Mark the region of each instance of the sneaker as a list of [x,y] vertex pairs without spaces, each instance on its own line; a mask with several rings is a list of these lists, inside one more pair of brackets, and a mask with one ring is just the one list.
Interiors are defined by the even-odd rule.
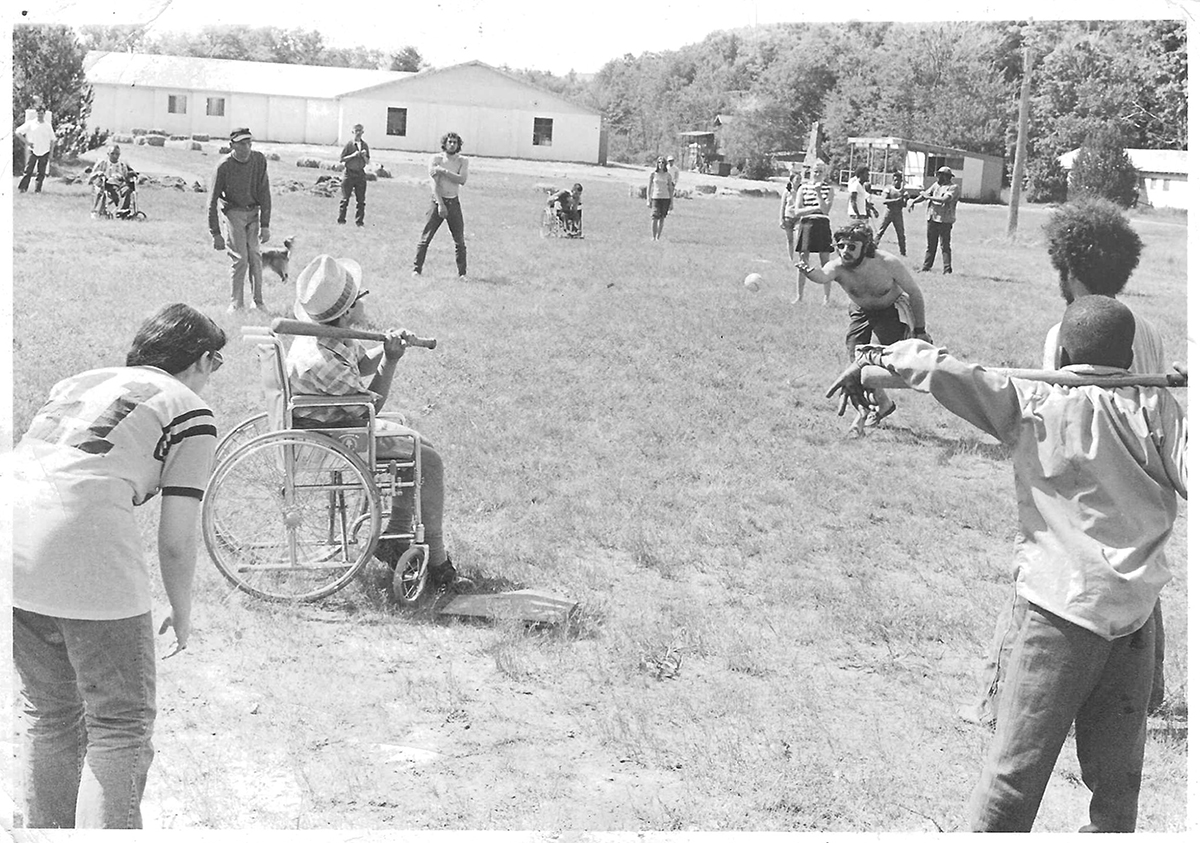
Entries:
[[428,589],[432,592],[449,591],[453,590],[457,591],[470,586],[471,582],[468,578],[460,576],[453,564],[449,554],[447,554],[445,563],[429,569]]
[[420,278],[422,274],[421,270],[418,270],[414,269],[410,275],[414,278]]
[[252,302],[249,306],[249,310],[265,310],[265,304],[261,302]]
[[943,269],[943,274],[953,274],[953,270],[948,267]]
[[344,219],[338,219],[337,222],[338,225],[344,225],[346,224],[346,220]]
[[356,222],[356,226],[360,228],[364,227],[365,223],[361,221],[357,221],[359,222]]
[[91,219],[96,220],[98,220],[100,217],[99,213],[95,211],[91,211]]
[[240,304],[233,302],[228,307],[227,312],[234,313],[242,309],[244,307]]
[[881,421],[895,412],[898,406],[892,400],[886,408],[873,408],[868,412],[864,423],[866,427],[877,427]]

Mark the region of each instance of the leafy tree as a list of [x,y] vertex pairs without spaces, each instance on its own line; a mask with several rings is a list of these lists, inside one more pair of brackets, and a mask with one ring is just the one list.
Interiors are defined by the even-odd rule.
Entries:
[[1084,194],[1093,195],[1105,198],[1123,208],[1131,207],[1137,202],[1139,190],[1139,176],[1125,150],[1122,134],[1110,128],[1104,128],[1091,135],[1081,148],[1075,160],[1068,179],[1069,197]]
[[83,65],[86,53],[69,27],[62,25],[18,25],[13,30],[13,120],[15,124],[23,123],[25,109],[40,101],[52,114],[58,142],[54,154],[56,158],[69,157],[86,148],[86,122],[91,110],[92,92],[86,81]]
[[389,69],[393,71],[416,72],[428,66],[427,62],[423,59],[419,51],[414,46],[408,45],[391,55]]

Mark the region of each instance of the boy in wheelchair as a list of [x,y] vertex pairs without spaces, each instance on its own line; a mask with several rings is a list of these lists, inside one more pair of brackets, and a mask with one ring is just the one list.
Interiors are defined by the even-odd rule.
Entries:
[[[288,380],[293,393],[332,396],[370,394],[377,412],[375,423],[377,461],[411,457],[412,431],[397,414],[379,413],[388,397],[396,366],[406,349],[400,331],[389,331],[381,350],[370,351],[362,340],[304,336],[295,337],[287,355]],[[366,322],[361,266],[354,261],[319,254],[297,277],[296,316],[303,320],[339,327],[362,327]],[[444,484],[442,459],[430,443],[421,436],[421,517],[429,550],[429,582],[434,591],[454,585],[458,575],[443,545]],[[314,428],[352,426],[363,422],[350,407],[314,407],[296,411],[292,419],[297,427]],[[386,533],[408,532],[413,517],[411,496],[405,494],[394,499]],[[403,539],[381,539],[374,555],[393,568],[408,545]]]
[[580,183],[575,183],[569,191],[565,189],[551,194],[546,205],[554,210],[558,218],[559,224],[568,237],[582,237],[581,213],[581,196],[583,188]]
[[129,217],[131,210],[131,200],[134,192],[137,175],[126,163],[120,160],[121,153],[119,145],[114,143],[109,149],[107,159],[96,167],[89,180],[96,192],[91,217],[96,218],[109,215],[108,206],[111,202],[113,209],[112,215],[119,218]]

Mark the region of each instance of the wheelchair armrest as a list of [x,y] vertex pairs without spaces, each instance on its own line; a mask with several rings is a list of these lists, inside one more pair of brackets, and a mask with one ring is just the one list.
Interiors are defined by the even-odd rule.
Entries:
[[292,399],[292,407],[319,407],[342,406],[374,406],[371,395],[363,393],[333,396],[327,395],[293,394]]

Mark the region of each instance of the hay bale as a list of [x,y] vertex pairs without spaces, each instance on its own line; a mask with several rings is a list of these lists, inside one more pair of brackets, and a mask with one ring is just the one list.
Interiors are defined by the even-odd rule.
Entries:
[[392,174],[382,165],[377,165],[375,169],[375,174],[378,179],[388,179],[392,178]]
[[266,154],[267,160],[273,161],[277,161],[281,160],[280,155],[276,152],[271,152]]
[[739,191],[740,195],[757,198],[762,198],[768,196],[774,198],[778,198],[778,194],[773,190],[768,191],[760,188],[744,188]]
[[538,182],[540,183],[534,183],[533,190],[544,193],[557,192],[557,187],[552,184]]
[[134,139],[132,135],[122,134],[112,136],[111,140],[116,143],[127,144],[133,143]]
[[175,134],[171,134],[167,137],[172,141],[187,141],[191,138],[187,135]]
[[133,128],[130,133],[134,136],[138,136],[147,134],[148,130],[141,128]]
[[711,195],[717,193],[717,186],[710,184],[700,184],[695,187],[696,193],[700,194]]
[[154,147],[161,147],[165,146],[166,136],[161,134],[149,134],[144,136],[146,145]]
[[306,168],[317,168],[321,165],[317,159],[305,157],[297,160],[296,165],[297,167]]
[[325,160],[320,160],[319,165],[320,169],[333,170],[331,171],[339,172],[344,171],[345,167],[341,161]]
[[688,199],[694,198],[693,197],[691,188],[677,188],[674,194],[675,198]]
[[370,171],[364,171],[364,177],[366,181],[371,182],[376,181],[377,177],[375,173]]
[[199,133],[195,133],[191,135],[191,139],[200,142],[207,142],[211,141],[211,137],[207,134]]
[[629,195],[633,198],[645,199],[647,196],[647,186],[644,185],[636,186],[631,185],[629,189]]

